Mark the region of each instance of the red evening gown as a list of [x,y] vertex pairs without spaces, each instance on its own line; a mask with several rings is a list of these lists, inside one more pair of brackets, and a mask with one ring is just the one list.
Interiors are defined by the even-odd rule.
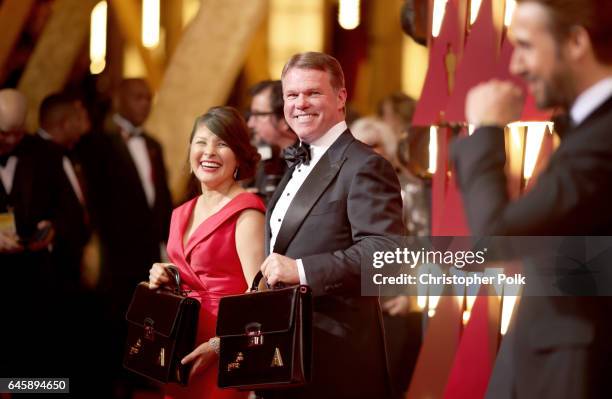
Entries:
[[[244,293],[248,288],[236,249],[235,240],[236,223],[241,212],[247,209],[254,209],[264,212],[263,202],[256,195],[249,193],[241,193],[234,198],[219,211],[202,222],[196,229],[183,249],[183,237],[196,203],[197,197],[176,208],[172,215],[170,230],[167,248],[170,261],[179,268],[183,289],[192,290],[189,295],[198,299],[201,304],[196,346],[210,339],[215,333],[219,301],[222,296]],[[223,399],[246,399],[249,393],[230,389],[221,389],[217,387],[218,364],[215,362],[202,373],[192,376],[187,387],[171,383],[166,386],[166,398]]]

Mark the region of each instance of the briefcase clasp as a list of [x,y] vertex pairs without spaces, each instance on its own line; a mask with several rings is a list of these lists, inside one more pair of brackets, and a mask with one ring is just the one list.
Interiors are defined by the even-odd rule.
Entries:
[[263,341],[264,337],[261,331],[261,324],[256,322],[246,324],[245,329],[248,339],[248,347],[260,346],[263,345]]
[[154,326],[153,328],[154,321],[150,318],[145,318],[144,323],[144,335],[145,339],[152,341],[154,341],[155,336],[154,333]]

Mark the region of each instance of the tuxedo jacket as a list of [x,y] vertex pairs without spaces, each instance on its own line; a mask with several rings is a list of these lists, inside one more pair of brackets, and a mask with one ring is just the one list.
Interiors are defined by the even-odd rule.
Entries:
[[[392,167],[385,159],[357,140],[346,130],[321,158],[300,188],[287,211],[275,243],[274,252],[302,261],[308,285],[312,288],[314,302],[313,329],[313,376],[311,384],[301,389],[279,392],[280,397],[305,398],[387,398],[389,389],[383,333],[379,303],[377,297],[362,297],[360,277],[362,262],[368,262],[368,253],[377,248],[393,246],[392,237],[403,234],[402,207],[399,183]],[[269,220],[273,208],[291,176],[293,169],[289,169],[280,183],[268,207],[266,229],[266,252],[269,248],[270,237]]]
[[[610,98],[579,125],[563,133],[561,143],[531,190],[517,200],[510,201],[506,189],[504,137],[502,128],[482,127],[471,136],[456,143],[453,153],[458,183],[462,192],[466,213],[473,235],[572,236],[612,235],[612,209],[609,202],[612,194],[612,98]],[[515,386],[489,392],[490,397],[506,397],[513,390],[521,397],[533,397],[552,392],[565,379],[540,378],[561,369],[559,361],[569,364],[575,360],[570,353],[565,359],[562,354],[570,348],[585,349],[585,366],[577,369],[587,381],[581,397],[610,397],[609,379],[612,375],[611,353],[609,341],[612,331],[609,314],[612,310],[610,297],[584,297],[570,296],[542,297],[528,296],[522,298],[516,317],[516,324],[511,338],[506,337],[508,352],[500,351],[492,384],[502,386],[499,377],[512,378]],[[579,275],[577,268],[559,268],[554,265],[526,259],[527,279],[553,273],[556,281],[575,281]],[[542,353],[558,354],[552,362],[542,362]],[[562,388],[556,397],[565,397],[569,391]]]
[[[11,193],[7,194],[4,186],[0,187],[0,212],[6,212],[10,206],[14,214],[17,233],[21,239],[30,239],[36,233],[38,221],[50,220],[57,232],[59,218],[64,212],[65,201],[61,194],[63,182],[61,161],[57,154],[48,151],[47,145],[37,136],[26,134],[16,149],[18,161],[15,171]],[[6,271],[20,277],[19,282],[14,280],[9,286],[28,285],[36,281],[50,277],[49,251],[43,250],[36,253],[29,252],[13,255],[0,255],[2,265],[7,265]],[[7,275],[7,281],[12,280]]]
[[[56,266],[51,262],[51,254],[46,248],[39,251],[27,251],[15,254],[0,254],[0,263],[4,286],[0,291],[0,312],[3,316],[3,324],[0,330],[0,350],[2,357],[0,364],[0,373],[10,373],[17,372],[25,376],[31,374],[37,365],[32,365],[32,356],[47,356],[45,348],[55,344],[47,339],[51,334],[39,334],[40,326],[47,326],[56,321],[50,315],[57,315],[57,306],[52,313],[51,309],[60,288],[55,285],[57,274]],[[18,145],[16,150],[18,161],[15,171],[11,193],[7,194],[4,186],[0,186],[0,212],[6,212],[8,207],[12,208],[18,235],[23,239],[31,239],[37,229],[37,224],[42,220],[50,220],[56,230],[55,242],[57,242],[65,202],[61,195],[62,176],[63,172],[60,159],[49,152],[40,138],[27,134]]]
[[[61,199],[61,205],[57,210],[57,214],[55,226],[56,230],[56,235],[51,256],[54,270],[56,274],[55,278],[58,288],[62,287],[71,292],[77,290],[80,284],[81,265],[84,248],[91,236],[91,231],[86,206],[86,202],[82,203],[75,192],[63,166],[64,157],[68,155],[62,147],[51,141],[35,136],[50,157],[54,158],[54,163],[59,164],[60,169],[58,182],[54,190]],[[72,157],[71,163],[76,175],[81,166],[78,161]],[[78,183],[83,193],[85,188],[82,178]]]
[[261,160],[258,164],[254,179],[252,183],[252,187],[256,188],[258,196],[267,204],[273,196],[276,189],[287,169],[287,164],[282,155],[282,151],[275,147],[271,146],[272,155],[269,159]]
[[61,161],[56,155],[48,152],[46,144],[37,136],[26,134],[16,147],[15,151],[18,161],[13,180],[12,190],[9,195],[5,190],[4,186],[0,187],[0,212],[6,212],[8,207],[13,208],[18,236],[22,238],[30,238],[36,230],[37,223],[42,220],[50,220],[54,218],[60,205],[60,198],[55,194],[54,185],[56,188],[61,178]]
[[170,193],[166,179],[166,173],[161,146],[158,142],[147,134],[143,134],[151,163],[155,193],[155,202],[152,209],[148,204],[136,167],[125,141],[119,131],[101,133],[93,133],[84,137],[79,144],[77,151],[81,160],[87,183],[86,195],[93,225],[99,234],[102,253],[102,264],[101,283],[103,288],[111,285],[116,288],[120,285],[127,290],[132,290],[138,282],[146,278],[151,264],[160,260],[160,243],[167,240],[172,205]]

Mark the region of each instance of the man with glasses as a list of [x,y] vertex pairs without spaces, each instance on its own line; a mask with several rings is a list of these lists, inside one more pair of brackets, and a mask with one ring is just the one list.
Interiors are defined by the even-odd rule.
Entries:
[[251,88],[252,101],[248,121],[248,126],[254,132],[258,147],[262,158],[255,177],[254,186],[259,194],[266,202],[270,199],[287,167],[281,155],[283,150],[295,144],[298,138],[284,119],[283,106],[282,86],[280,81],[266,80],[258,83]]

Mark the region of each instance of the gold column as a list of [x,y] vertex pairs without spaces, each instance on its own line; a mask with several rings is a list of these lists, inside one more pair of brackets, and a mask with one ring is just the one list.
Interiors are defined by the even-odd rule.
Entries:
[[148,49],[143,46],[141,40],[141,27],[142,23],[140,10],[137,3],[133,0],[110,0],[109,3],[115,13],[122,32],[127,42],[135,46],[139,53],[145,66],[147,73],[145,78],[154,91],[158,89],[163,74],[163,68],[157,60]]
[[268,39],[270,47],[270,75],[272,79],[279,79],[283,66],[293,54],[306,51],[324,51],[325,17],[326,5],[324,0],[310,0],[306,1],[286,0],[270,0],[270,14]]
[[184,4],[183,5],[183,0],[172,0],[161,3],[162,9],[162,25],[165,30],[165,42],[166,46],[165,53],[170,57],[173,53],[180,40],[182,34],[183,28],[182,12]]
[[3,80],[3,71],[5,63],[10,55],[18,39],[31,10],[34,0],[6,0],[0,4],[0,25],[2,28],[2,40],[0,40],[0,80]]
[[403,34],[400,24],[400,12],[403,1],[397,0],[377,1],[370,2],[369,37],[369,45],[368,52],[370,79],[369,91],[367,109],[361,112],[374,111],[379,101],[389,94],[402,89],[402,40]]
[[51,93],[63,89],[71,71],[75,60],[81,51],[88,36],[90,13],[97,0],[56,0],[51,16],[41,36],[38,41],[17,88],[24,93],[28,99],[28,109],[27,126],[29,130],[34,130],[37,126],[37,115],[40,102]]
[[243,74],[247,88],[262,80],[270,79],[270,75],[268,66],[269,56],[268,33],[268,18],[264,18],[264,20],[260,25],[259,29],[255,33],[251,42],[245,62]]
[[267,9],[267,0],[207,0],[202,2],[198,13],[186,29],[168,66],[150,117],[145,127],[158,138],[164,147],[169,173],[169,181],[175,197],[182,194],[186,177],[186,168],[185,161],[188,145],[188,138],[195,118],[203,113],[211,106],[223,104],[230,92],[244,62],[251,39],[264,17]]
[[404,35],[402,42],[402,90],[411,97],[418,100],[420,97],[427,71],[429,59],[429,52],[428,48],[417,43],[410,37]]

